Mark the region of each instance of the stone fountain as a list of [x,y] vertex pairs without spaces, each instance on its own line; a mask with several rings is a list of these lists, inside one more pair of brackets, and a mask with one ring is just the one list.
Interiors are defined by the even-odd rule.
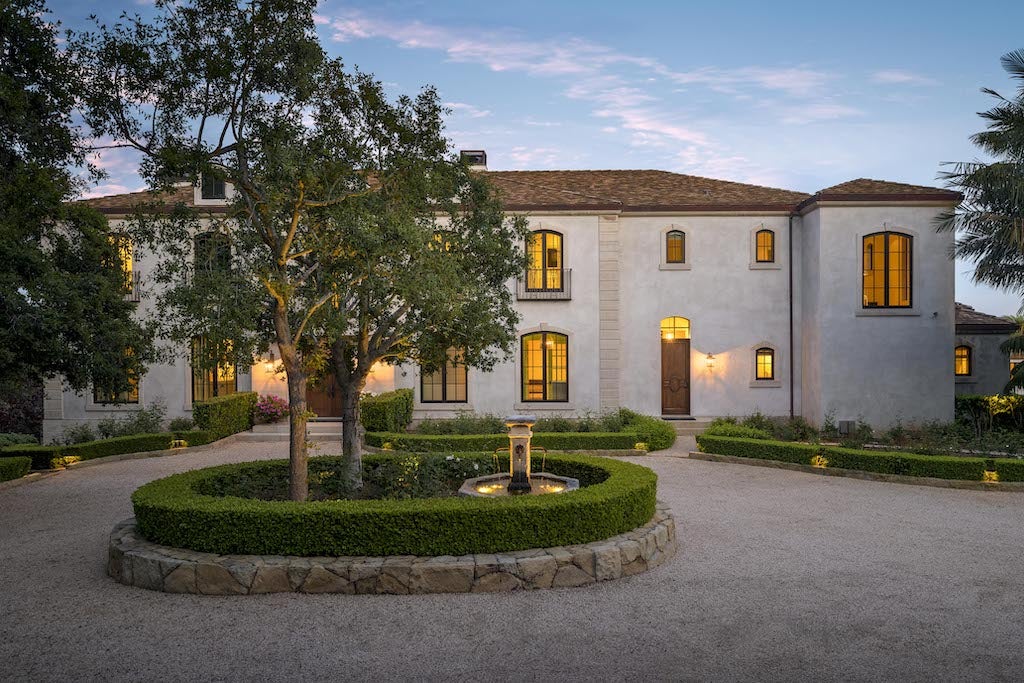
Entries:
[[459,495],[482,497],[498,497],[512,495],[533,495],[565,492],[579,489],[579,480],[572,478],[559,476],[544,472],[531,473],[531,451],[532,425],[537,421],[533,415],[517,415],[506,418],[505,422],[508,429],[509,441],[510,467],[509,472],[481,476],[466,480],[459,490]]

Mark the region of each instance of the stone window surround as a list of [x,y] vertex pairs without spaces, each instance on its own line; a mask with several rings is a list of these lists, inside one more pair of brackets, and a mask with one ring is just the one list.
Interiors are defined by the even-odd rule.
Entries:
[[[921,317],[919,275],[922,271],[920,267],[920,249],[915,246],[919,244],[920,232],[902,225],[884,221],[879,225],[859,229],[853,234],[854,244],[853,251],[857,259],[855,271],[858,275],[854,290],[854,317]],[[863,238],[879,232],[898,232],[912,237],[911,252],[911,308],[863,308]]]
[[[763,340],[750,347],[749,361],[750,365],[750,388],[779,388],[783,386],[781,376],[781,354],[776,344],[766,340]],[[761,380],[757,379],[757,350],[763,348],[770,348],[773,352],[773,369],[774,379],[770,380]]]
[[[516,331],[517,341],[517,350],[514,356],[514,365],[516,382],[514,410],[525,413],[544,412],[576,412],[576,407],[572,402],[574,393],[572,387],[574,372],[575,354],[573,348],[573,335],[569,330],[551,325],[543,322],[538,325],[527,328],[521,328]],[[527,335],[539,332],[549,332],[561,334],[566,336],[567,352],[568,356],[567,379],[569,401],[565,402],[545,401],[522,401],[522,361],[522,338]]]
[[[691,270],[690,245],[689,234],[684,225],[676,224],[669,224],[661,229],[660,233],[658,246],[659,254],[659,270]],[[675,231],[682,232],[684,236],[683,262],[679,263],[671,263],[667,262],[667,234]]]
[[[752,227],[749,232],[750,253],[749,258],[749,270],[782,270],[782,265],[780,259],[780,241],[779,239],[780,231],[762,222]],[[769,230],[773,235],[773,244],[774,260],[770,262],[757,262],[757,233],[763,230]]]

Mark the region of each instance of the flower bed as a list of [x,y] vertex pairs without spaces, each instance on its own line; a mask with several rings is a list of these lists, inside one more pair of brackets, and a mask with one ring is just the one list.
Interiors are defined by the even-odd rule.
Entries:
[[[146,484],[132,495],[139,533],[154,543],[211,553],[314,556],[455,555],[499,552],[585,543],[624,533],[647,523],[654,514],[657,476],[650,470],[637,465],[601,458],[563,454],[546,457],[546,469],[552,473],[579,479],[585,486],[571,493],[489,499],[445,497],[392,500],[325,500],[305,503],[212,495],[235,479],[275,469],[282,480],[287,476],[287,460],[234,464],[182,473]],[[364,464],[371,469],[409,454],[367,455]],[[493,455],[465,454],[458,457],[491,469]],[[340,467],[340,458],[316,458],[313,462]]]

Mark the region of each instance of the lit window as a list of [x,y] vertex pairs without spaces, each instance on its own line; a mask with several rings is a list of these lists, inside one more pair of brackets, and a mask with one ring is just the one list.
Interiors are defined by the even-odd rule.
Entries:
[[[124,376],[126,379],[127,388],[117,391],[110,387],[106,388],[94,385],[93,394],[94,403],[122,403],[137,404],[139,401],[139,383],[138,376],[131,370],[126,367],[124,371]],[[129,348],[125,350],[123,358],[126,360],[126,366],[134,354],[133,349]]]
[[201,199],[226,199],[226,189],[224,180],[211,175],[203,175],[201,187]]
[[661,339],[667,341],[678,339],[690,339],[690,323],[687,318],[676,316],[664,318],[661,322]]
[[775,261],[775,236],[773,231],[765,229],[757,231],[755,236],[756,242],[756,262],[761,263],[770,263]]
[[196,272],[204,272],[208,273],[229,271],[231,266],[231,256],[230,241],[227,235],[217,232],[205,232],[196,236],[194,242],[195,268]]
[[955,348],[954,356],[955,370],[955,376],[970,376],[972,373],[972,351],[971,347],[964,345],[960,345]]
[[135,278],[133,275],[133,259],[134,253],[133,244],[129,236],[124,234],[111,234],[109,237],[117,252],[126,291],[131,292]]
[[[223,360],[222,356],[230,351],[229,345],[223,349],[224,353],[214,345],[209,344],[205,337],[199,336],[192,339],[192,398],[193,402],[205,400],[218,396],[223,396],[236,393],[237,389],[237,374],[235,364]],[[216,361],[216,369],[207,367]]]
[[461,352],[453,348],[448,348],[445,363],[438,369],[428,372],[421,371],[421,402],[427,403],[440,402],[454,402],[463,403],[467,402],[467,369],[463,361],[463,356]]
[[527,253],[529,260],[527,275],[527,291],[561,291],[563,287],[563,239],[561,234],[551,231],[535,231],[530,234],[527,244]]
[[522,336],[522,395],[524,401],[551,402],[568,402],[568,351],[567,336],[550,332],[540,332]]
[[763,347],[756,350],[756,380],[774,380],[774,359],[775,353],[773,349],[767,347]]
[[893,308],[906,308],[911,306],[911,286],[912,237],[903,234],[890,232],[882,232],[863,237],[863,307],[868,308],[884,307]]
[[685,233],[678,230],[673,230],[666,233],[666,263],[685,263]]

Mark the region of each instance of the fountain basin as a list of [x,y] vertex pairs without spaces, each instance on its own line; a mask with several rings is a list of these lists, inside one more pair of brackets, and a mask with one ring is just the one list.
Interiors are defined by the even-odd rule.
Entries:
[[[458,492],[460,496],[485,497],[504,497],[518,494],[510,493],[508,489],[513,476],[508,473],[499,473],[467,479],[460,488]],[[579,489],[580,485],[578,479],[560,476],[544,472],[529,474],[530,491],[522,491],[527,495],[535,495],[567,492]]]

